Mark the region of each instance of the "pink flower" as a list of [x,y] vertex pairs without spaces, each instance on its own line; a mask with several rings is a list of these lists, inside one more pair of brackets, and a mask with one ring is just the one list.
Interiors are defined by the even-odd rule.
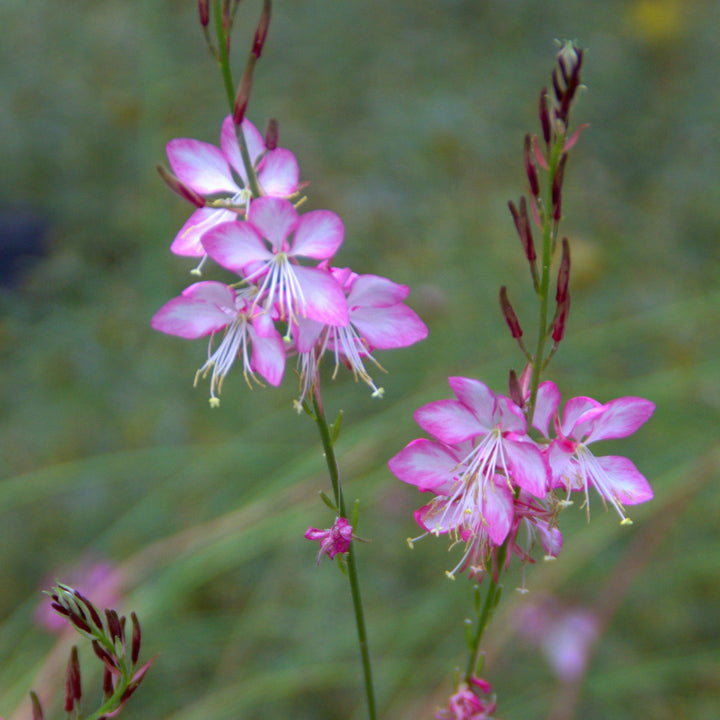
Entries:
[[203,236],[202,244],[207,254],[223,267],[237,273],[248,283],[260,285],[253,303],[276,313],[279,319],[291,322],[306,318],[333,325],[345,325],[348,321],[347,306],[342,288],[327,270],[299,265],[299,258],[325,260],[331,258],[343,241],[344,229],[342,222],[334,212],[323,210],[312,211],[299,216],[290,201],[277,198],[265,197],[252,201],[247,221],[231,222],[219,224]]
[[[447,709],[441,709],[436,714],[436,720],[491,720],[497,706],[494,698],[488,699],[481,699],[473,690],[463,683],[458,689],[456,693],[450,697]],[[491,690],[489,683],[480,679],[473,678],[473,685],[480,689],[484,694],[489,694]]]
[[317,560],[317,565],[319,565],[323,554],[327,554],[329,558],[333,559],[336,554],[348,552],[352,538],[352,533],[353,529],[348,520],[342,517],[337,517],[331,529],[321,530],[311,527],[305,532],[304,537],[307,539],[320,542],[320,549]]
[[555,416],[556,438],[550,446],[548,453],[555,485],[563,487],[569,491],[583,491],[589,514],[589,487],[593,486],[601,496],[604,502],[613,506],[620,516],[624,524],[631,522],[625,515],[623,505],[638,504],[652,499],[654,493],[646,479],[628,458],[616,456],[596,457],[587,447],[598,440],[622,438],[632,434],[651,417],[655,407],[652,402],[638,397],[623,397],[604,404],[587,397],[572,398],[565,405],[562,422],[554,412],[560,397],[552,393],[547,396],[552,412],[548,412],[548,407],[540,407],[542,417]]
[[373,391],[373,396],[380,397],[384,390],[376,386],[365,365],[366,360],[382,369],[371,353],[376,349],[388,349],[409,346],[427,337],[427,328],[415,312],[403,303],[409,292],[409,287],[395,283],[386,278],[373,275],[357,275],[348,268],[331,270],[331,274],[340,284],[346,294],[349,322],[345,325],[330,325],[311,320],[300,320],[295,334],[296,346],[300,357],[299,361],[302,391],[298,402],[301,403],[309,389],[316,381],[319,362],[327,350],[335,356],[335,373],[341,361],[351,369],[356,379],[361,378]]
[[550,470],[541,451],[527,435],[525,419],[520,410],[506,397],[494,395],[483,383],[465,378],[452,377],[449,382],[458,399],[433,402],[418,409],[415,414],[416,422],[438,440],[417,439],[390,460],[389,467],[400,480],[436,494],[435,499],[416,513],[416,520],[424,529],[434,534],[450,533],[454,540],[465,542],[465,554],[450,575],[469,566],[473,575],[480,575],[493,548],[502,544],[515,523],[514,495],[522,491],[541,498],[546,494]]
[[[202,235],[217,224],[236,219],[238,212],[245,212],[251,198],[247,177],[232,119],[229,115],[223,122],[220,148],[205,142],[183,138],[171,140],[166,147],[167,156],[172,169],[180,181],[204,197],[216,199],[214,206],[203,207],[194,212],[180,230],[171,246],[171,251],[179,255],[200,257],[205,253],[201,244]],[[291,197],[298,192],[299,169],[292,152],[282,148],[267,150],[262,136],[251,122],[243,120],[241,127],[262,194],[274,197]]]
[[210,404],[217,407],[223,382],[238,356],[242,358],[244,376],[249,385],[251,378],[259,383],[256,372],[272,385],[279,385],[283,376],[285,364],[285,348],[281,337],[268,314],[255,307],[248,297],[219,282],[203,281],[192,285],[185,289],[180,296],[166,303],[152,318],[151,326],[158,331],[188,339],[193,339],[213,334],[221,330],[225,331],[223,339],[214,351],[209,346],[207,362],[196,373],[196,383],[199,376],[212,372],[210,384]]

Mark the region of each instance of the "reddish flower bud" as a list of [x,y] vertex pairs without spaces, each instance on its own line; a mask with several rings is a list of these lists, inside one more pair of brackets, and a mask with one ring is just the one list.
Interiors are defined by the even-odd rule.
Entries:
[[111,609],[106,609],[105,612],[109,632],[111,640],[114,644],[117,638],[124,642],[124,635],[120,619],[116,611]]
[[526,173],[530,185],[530,189],[533,196],[538,197],[540,192],[537,170],[534,163],[531,151],[531,139],[529,134],[525,134],[523,156]]
[[118,672],[119,670],[117,659],[110,655],[97,640],[93,640],[92,643],[93,650],[97,656],[111,672]]
[[509,201],[508,205],[514,221],[519,236],[523,245],[527,259],[532,264],[536,259],[536,255],[530,222],[527,212],[527,204],[524,195],[520,200],[520,209],[519,211],[512,201]]
[[266,126],[264,140],[266,148],[270,151],[276,149],[278,142],[279,131],[278,128],[278,121],[271,117]]
[[139,657],[141,642],[141,630],[138,618],[134,612],[131,613],[132,631],[131,660],[133,667],[136,665]]
[[523,333],[517,317],[508,299],[506,287],[503,285],[500,289],[500,304],[503,315],[513,338],[518,339],[522,337]]
[[197,207],[204,207],[206,203],[205,199],[195,191],[183,183],[162,165],[158,164],[156,168],[161,177],[171,190],[193,204]]
[[271,11],[271,0],[264,0],[262,12],[255,34],[253,42],[252,53],[256,59],[260,57],[267,35],[270,21]]
[[509,395],[513,402],[519,407],[523,407],[524,403],[524,398],[521,386],[516,373],[512,368],[509,372]]
[[543,87],[540,94],[539,105],[539,115],[544,141],[549,146],[551,139],[551,126],[548,108],[547,89]]
[[76,704],[82,696],[80,668],[77,647],[73,646],[67,668],[65,686],[65,701],[64,708],[67,713],[72,712]]
[[568,291],[570,267],[570,255],[569,242],[567,238],[563,238],[562,243],[562,252],[557,282],[556,297],[556,301],[558,305],[563,304]]
[[207,27],[209,20],[209,0],[198,0],[198,7],[200,19],[200,22],[203,27]]
[[103,681],[103,692],[106,699],[111,697],[114,694],[115,688],[113,681],[113,674],[107,666],[107,665],[104,666]]
[[563,339],[564,335],[567,318],[569,313],[570,301],[570,297],[569,293],[566,293],[563,303],[558,307],[553,325],[552,338],[556,345]]
[[243,121],[249,100],[252,84],[252,77],[254,62],[249,62],[242,76],[236,97],[233,114],[233,120],[236,126],[239,126]]

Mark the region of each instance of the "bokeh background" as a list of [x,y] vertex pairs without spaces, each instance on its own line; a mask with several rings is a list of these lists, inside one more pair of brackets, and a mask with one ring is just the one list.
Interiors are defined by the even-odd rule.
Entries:
[[[657,490],[654,502],[634,509],[629,529],[595,502],[590,525],[577,507],[562,515],[566,547],[556,563],[526,569],[527,596],[514,592],[521,575],[512,572],[487,641],[487,676],[499,694],[501,718],[716,719],[720,714],[719,422],[720,418],[720,82],[720,4],[711,0],[496,0],[277,0],[248,115],[260,128],[271,115],[280,121],[280,144],[295,151],[308,186],[309,208],[330,208],[342,215],[347,235],[338,262],[412,285],[411,303],[429,323],[430,337],[420,346],[384,354],[386,399],[378,401],[344,375],[324,391],[329,412],[346,413],[338,452],[349,499],[361,499],[361,534],[373,540],[358,551],[382,718],[431,718],[451,690],[454,666],[464,663],[463,618],[472,614],[472,587],[464,577],[451,584],[442,573],[455,562],[444,541],[424,540],[410,553],[403,539],[417,533],[411,517],[422,497],[390,476],[385,461],[418,434],[411,411],[423,402],[448,396],[447,375],[466,373],[504,390],[508,369],[522,364],[497,309],[497,289],[504,283],[528,329],[533,308],[527,272],[506,203],[523,192],[522,137],[537,130],[536,95],[550,77],[557,38],[574,38],[589,51],[575,121],[588,123],[567,170],[564,229],[573,244],[572,309],[566,338],[549,371],[566,397],[642,395],[657,402],[656,416],[637,435],[604,449],[632,457]],[[63,669],[73,637],[46,631],[37,615],[42,591],[57,578],[79,584],[92,597],[141,616],[146,651],[158,659],[125,714],[142,719],[363,718],[364,709],[350,605],[344,580],[328,561],[315,568],[316,547],[301,538],[308,525],[327,526],[330,517],[316,494],[328,485],[312,423],[290,409],[297,388],[291,372],[279,390],[248,390],[239,374],[227,379],[220,409],[208,409],[206,386],[191,387],[206,346],[156,334],[148,325],[153,312],[188,283],[191,262],[170,255],[168,245],[190,210],[154,173],[168,140],[181,135],[216,143],[226,103],[217,69],[206,50],[192,0],[3,0],[0,12],[0,713],[6,720],[30,717],[29,688],[47,698],[46,717],[59,717]],[[538,646],[528,639],[520,607],[550,597],[561,617],[580,607],[593,613],[602,627],[583,684],[560,682]],[[246,0],[238,14],[234,44],[235,71],[239,78],[260,3]],[[92,694],[94,660],[83,650],[86,693]]]

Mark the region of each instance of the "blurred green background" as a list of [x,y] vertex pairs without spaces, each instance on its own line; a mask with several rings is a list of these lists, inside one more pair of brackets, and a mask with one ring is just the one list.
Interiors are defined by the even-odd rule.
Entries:
[[[497,289],[504,283],[529,331],[533,308],[525,262],[505,203],[523,192],[522,137],[537,130],[536,95],[550,77],[557,38],[573,38],[589,51],[574,122],[589,122],[565,173],[564,230],[573,244],[572,308],[567,336],[549,371],[565,397],[642,395],[657,402],[656,416],[637,435],[604,450],[630,456],[657,490],[654,502],[633,510],[629,529],[595,503],[591,525],[576,507],[561,517],[566,547],[556,563],[527,568],[528,597],[514,592],[521,576],[509,574],[503,604],[487,637],[487,676],[499,694],[501,718],[545,718],[563,692],[538,650],[522,638],[516,607],[546,593],[598,613],[605,624],[579,697],[562,701],[568,717],[715,720],[720,714],[720,555],[718,551],[720,422],[720,82],[720,3],[709,0],[609,0],[601,2],[518,0],[278,0],[247,115],[261,128],[271,115],[280,121],[280,144],[293,150],[309,185],[307,207],[334,209],[346,223],[346,241],[336,261],[413,286],[410,301],[429,323],[430,338],[418,347],[378,355],[388,372],[382,402],[344,376],[324,389],[328,413],[346,412],[338,452],[349,498],[361,501],[360,534],[373,542],[358,548],[382,718],[431,718],[451,690],[453,666],[464,663],[462,618],[472,612],[472,588],[464,577],[451,584],[442,573],[455,562],[441,539],[406,548],[420,494],[391,477],[386,460],[419,433],[411,414],[420,403],[448,396],[447,375],[474,375],[503,392],[508,369],[522,364],[497,309]],[[124,715],[138,719],[363,718],[364,708],[347,585],[329,562],[315,568],[316,546],[301,539],[308,525],[327,527],[330,515],[316,495],[328,486],[312,423],[290,409],[297,389],[291,371],[280,389],[248,391],[239,373],[226,381],[221,408],[209,410],[206,385],[191,387],[206,346],[153,333],[147,323],[158,307],[188,284],[191,264],[166,250],[190,210],[154,173],[168,140],[181,135],[216,143],[225,106],[219,75],[203,44],[194,2],[175,0],[4,0],[0,6],[0,227],[3,271],[0,292],[0,713],[6,720],[30,717],[29,688],[50,696],[45,717],[59,717],[63,669],[72,637],[48,634],[35,621],[43,587],[95,562],[112,563],[120,611],[136,610],[143,624],[146,653],[160,656]],[[238,78],[261,4],[246,0],[238,12],[233,55]],[[28,239],[30,256],[7,259],[16,237]],[[94,661],[83,653],[86,693],[92,695]]]

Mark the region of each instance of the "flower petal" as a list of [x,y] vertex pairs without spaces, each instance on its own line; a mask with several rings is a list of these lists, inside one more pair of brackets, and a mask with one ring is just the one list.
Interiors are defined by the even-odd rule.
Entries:
[[259,372],[271,385],[276,386],[281,384],[284,373],[286,356],[284,344],[282,338],[267,314],[260,314],[253,319],[253,346],[251,364],[253,370]]
[[251,202],[248,219],[261,236],[267,239],[276,250],[287,250],[286,241],[298,222],[298,216],[296,210],[290,202],[281,198],[267,197],[261,197]]
[[524,441],[505,438],[503,442],[503,449],[506,454],[512,475],[513,482],[526,491],[537,497],[545,497],[551,479],[549,467],[546,459],[537,446],[530,440]]
[[167,143],[166,148],[167,157],[171,167],[176,176],[184,183],[200,194],[210,194],[222,192],[235,194],[239,189],[232,176],[227,160],[220,149],[211,144],[196,140],[184,138],[178,138]]
[[391,472],[404,482],[417,486],[420,491],[439,491],[453,482],[453,476],[458,464],[458,460],[449,448],[427,439],[422,438],[413,441],[391,459],[388,464]]
[[372,349],[388,349],[408,346],[426,338],[429,330],[415,312],[402,303],[386,307],[362,307],[350,312],[350,321],[361,333],[369,343]]
[[351,309],[355,307],[382,307],[391,306],[402,302],[407,296],[410,290],[408,286],[395,283],[384,277],[369,274],[358,276],[355,280],[348,295],[348,304]]
[[206,253],[221,266],[242,275],[244,269],[255,263],[261,262],[267,262],[272,258],[272,254],[251,224],[245,221],[235,221],[218,224],[202,236],[202,245]]
[[556,384],[550,381],[545,381],[539,385],[532,425],[542,433],[547,439],[549,436],[549,429],[550,423],[557,412],[560,402],[561,396]]
[[501,545],[509,533],[513,518],[513,494],[502,477],[499,482],[487,487],[483,495],[482,508],[483,523],[490,538],[494,544]]
[[[651,500],[653,496],[653,491],[647,480],[638,470],[634,463],[627,458],[618,456],[605,456],[596,458],[597,462],[607,476],[603,479],[614,497],[623,504],[630,505],[637,504]],[[590,477],[594,486],[599,489],[594,477]]]
[[[242,179],[246,187],[248,182],[246,170],[241,154],[234,123],[232,118],[229,114],[224,120],[221,128],[220,143],[222,151],[236,172]],[[243,119],[241,126],[251,163],[255,166],[260,155],[265,149],[264,138],[249,120]]]
[[656,405],[648,400],[637,397],[624,397],[612,401],[603,406],[604,410],[595,420],[591,430],[585,441],[587,443],[605,439],[615,439],[625,437],[632,434],[650,418],[654,411]]
[[585,414],[602,407],[600,403],[590,397],[572,397],[565,405],[561,429],[562,434],[567,437],[571,437],[576,440],[581,440],[585,430],[585,426],[578,422],[582,419],[586,421]]
[[471,410],[485,430],[489,431],[495,424],[496,398],[494,393],[484,383],[470,378],[458,377],[450,377],[448,381],[458,400]]
[[293,271],[301,286],[305,302],[305,317],[327,324],[341,326],[347,325],[349,321],[345,295],[337,281],[331,276],[329,272],[314,268],[299,266],[293,266]]
[[201,243],[203,235],[217,224],[234,220],[236,217],[235,213],[229,210],[209,208],[205,207],[194,211],[177,234],[170,247],[171,252],[177,255],[192,257],[200,257],[204,255],[205,251]]
[[299,181],[299,168],[295,156],[288,150],[281,148],[276,148],[265,155],[258,168],[258,179],[264,193],[269,196],[282,197],[290,196],[297,192]]
[[417,409],[413,416],[418,425],[439,440],[451,445],[485,434],[485,429],[481,426],[476,417],[466,406],[455,400],[447,400],[433,401]]
[[321,259],[331,258],[343,242],[344,234],[344,227],[340,218],[333,212],[326,210],[315,210],[300,216],[294,235],[291,255]]

